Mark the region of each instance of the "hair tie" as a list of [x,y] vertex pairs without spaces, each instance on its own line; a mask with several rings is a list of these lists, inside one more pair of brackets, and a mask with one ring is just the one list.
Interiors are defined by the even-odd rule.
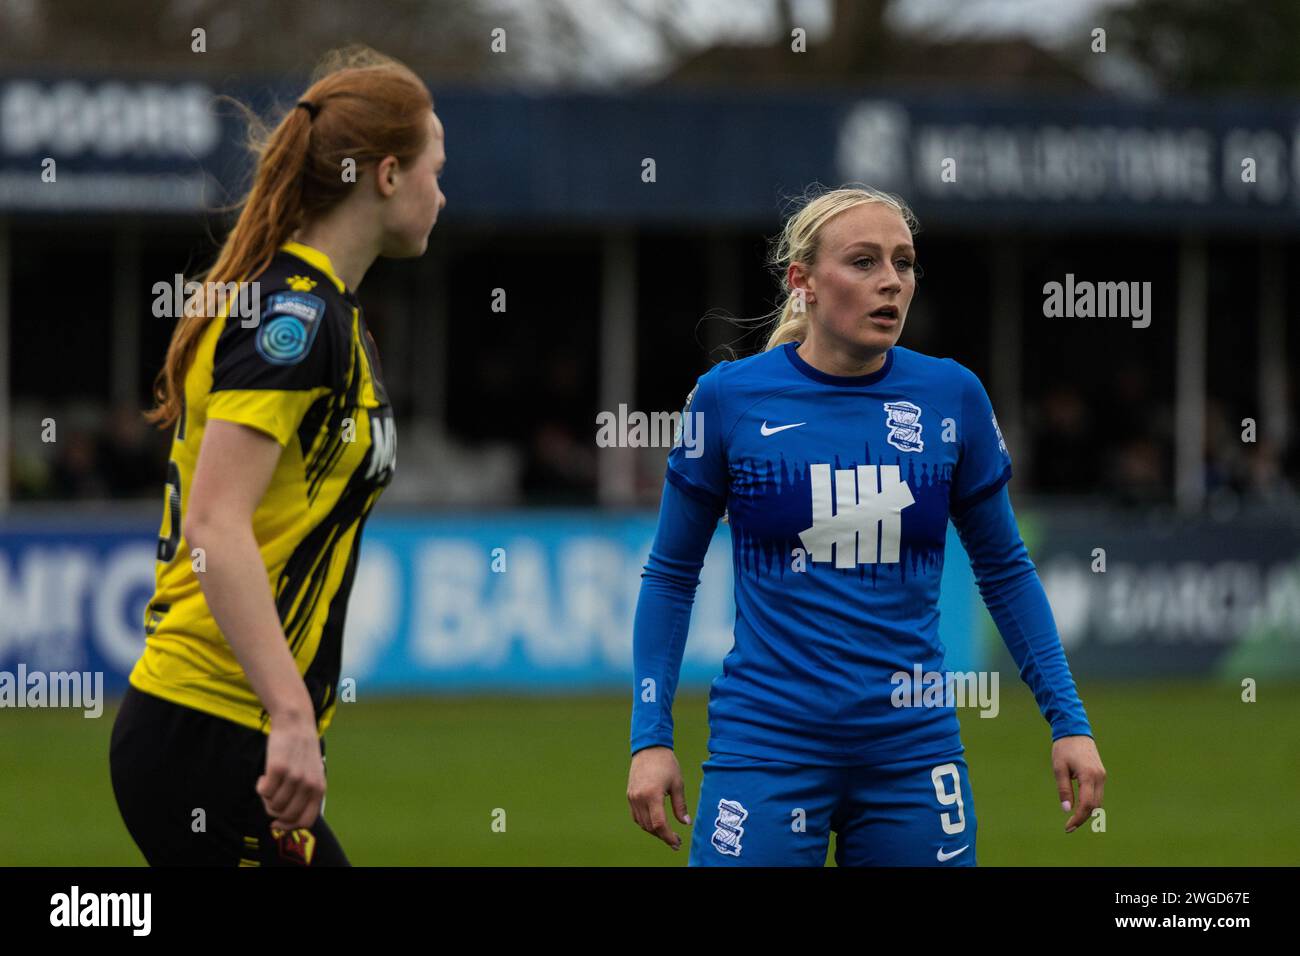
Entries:
[[306,100],[299,100],[296,105],[297,107],[301,107],[307,110],[313,120],[317,117],[320,111],[319,105],[310,102]]

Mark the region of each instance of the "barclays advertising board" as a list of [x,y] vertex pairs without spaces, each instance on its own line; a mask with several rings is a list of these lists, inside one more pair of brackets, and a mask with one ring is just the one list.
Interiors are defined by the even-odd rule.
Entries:
[[[630,689],[632,625],[642,570],[655,532],[652,514],[507,512],[460,517],[375,517],[368,523],[348,612],[342,677],[355,679],[357,693],[433,690],[547,692]],[[143,613],[152,591],[157,537],[139,526],[71,531],[66,523],[23,523],[0,527],[0,671],[102,671],[107,690],[120,690],[143,645]],[[720,673],[722,659],[731,647],[734,612],[729,531],[724,523],[714,538],[701,576],[682,668],[682,687],[704,687]],[[941,630],[950,669],[978,667],[974,640],[979,602],[966,558],[951,527],[941,598]]]

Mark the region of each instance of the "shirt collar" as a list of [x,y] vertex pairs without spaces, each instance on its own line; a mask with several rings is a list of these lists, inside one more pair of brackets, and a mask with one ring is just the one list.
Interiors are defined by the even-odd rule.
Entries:
[[801,342],[793,341],[784,344],[783,348],[790,362],[796,370],[811,379],[821,383],[844,387],[862,387],[875,384],[887,376],[893,365],[895,347],[887,349],[882,367],[873,372],[862,375],[849,376],[831,375],[813,367],[797,354],[797,349]]
[[347,294],[348,290],[344,282],[336,273],[328,256],[320,250],[296,241],[287,241],[279,248],[301,259],[328,277],[342,294]]

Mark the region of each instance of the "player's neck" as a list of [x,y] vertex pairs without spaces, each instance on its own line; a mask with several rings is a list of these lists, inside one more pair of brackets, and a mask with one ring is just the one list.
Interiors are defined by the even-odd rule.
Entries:
[[866,356],[825,346],[810,336],[796,348],[796,352],[801,359],[816,370],[829,375],[845,377],[854,377],[875,373],[885,364],[885,351]]
[[377,244],[358,234],[352,224],[339,217],[326,216],[311,222],[299,229],[293,239],[321,252],[329,259],[336,275],[345,283],[348,290],[355,293],[369,268],[377,257]]

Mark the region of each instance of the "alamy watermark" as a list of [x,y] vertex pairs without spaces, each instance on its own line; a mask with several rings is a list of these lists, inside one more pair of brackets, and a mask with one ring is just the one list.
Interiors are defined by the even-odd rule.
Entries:
[[921,664],[915,664],[912,672],[898,671],[891,675],[890,682],[895,687],[891,694],[891,705],[895,707],[974,707],[979,709],[981,718],[995,718],[1000,710],[999,697],[999,673],[995,671],[948,672],[923,671]]
[[240,319],[241,328],[251,328],[258,324],[261,314],[260,282],[256,280],[248,282],[200,282],[195,280],[185,281],[182,274],[176,273],[171,282],[159,281],[152,286],[153,297],[152,314],[158,318],[179,318],[183,316],[196,316],[215,317],[221,315]]
[[628,406],[621,402],[617,412],[603,411],[596,415],[597,432],[596,442],[599,447],[682,447],[687,458],[699,458],[703,453],[704,427],[702,412],[654,412],[628,411]]
[[1050,281],[1043,286],[1044,301],[1043,316],[1050,318],[1129,318],[1133,328],[1147,328],[1151,322],[1151,281],[1105,282],[1076,281],[1073,273],[1066,273],[1065,282]]
[[18,663],[17,672],[0,671],[0,708],[59,708],[82,709],[86,718],[99,718],[103,711],[103,672],[28,671],[25,663]]
[[57,893],[50,897],[51,910],[49,920],[52,927],[119,927],[131,929],[134,936],[148,936],[151,931],[151,892],[98,893],[81,891],[79,885],[72,885],[68,893]]

